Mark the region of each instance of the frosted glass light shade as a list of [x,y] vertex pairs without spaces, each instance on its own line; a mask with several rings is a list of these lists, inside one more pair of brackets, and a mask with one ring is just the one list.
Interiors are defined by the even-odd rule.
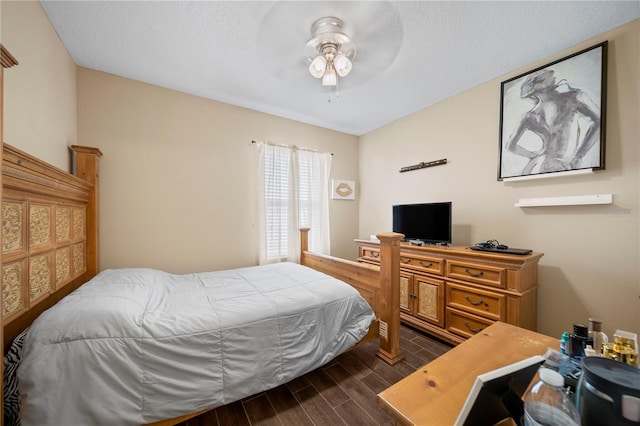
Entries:
[[336,86],[337,84],[337,80],[336,71],[331,67],[329,67],[326,71],[322,78],[322,85],[325,86]]
[[316,78],[321,78],[325,72],[326,66],[326,60],[323,55],[319,55],[314,58],[309,67],[309,70],[312,76]]
[[333,63],[335,69],[337,73],[340,77],[344,77],[349,74],[352,68],[352,64],[350,60],[346,56],[342,54],[338,54],[335,58]]

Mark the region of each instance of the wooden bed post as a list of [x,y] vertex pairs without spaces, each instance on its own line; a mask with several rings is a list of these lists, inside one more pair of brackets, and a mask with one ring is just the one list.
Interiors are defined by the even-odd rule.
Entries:
[[301,244],[300,248],[301,256],[307,251],[308,251],[308,235],[310,228],[300,228],[300,244]]
[[99,157],[103,155],[100,150],[96,148],[86,147],[72,144],[69,148],[71,152],[71,173],[94,186],[90,191],[86,214],[86,238],[87,252],[86,256],[87,268],[87,273],[89,277],[95,276],[99,271],[99,253],[98,249],[99,237],[99,190],[98,186],[99,178]]
[[380,241],[380,285],[381,289],[379,305],[381,310],[379,314],[380,324],[380,347],[378,356],[388,363],[392,365],[404,359],[404,355],[400,349],[400,243],[404,235],[397,233],[384,233],[376,236]]

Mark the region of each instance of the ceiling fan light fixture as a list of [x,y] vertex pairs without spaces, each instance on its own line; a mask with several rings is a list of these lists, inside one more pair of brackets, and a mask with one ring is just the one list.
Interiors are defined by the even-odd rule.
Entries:
[[344,55],[340,53],[334,59],[333,64],[335,69],[337,73],[340,77],[344,77],[349,74],[352,68],[352,62]]
[[325,71],[327,64],[325,57],[321,55],[317,55],[312,61],[309,67],[309,70],[312,76],[316,78],[321,78]]
[[333,17],[323,17],[314,22],[311,29],[312,38],[307,43],[309,67],[309,71],[314,78],[322,78],[322,86],[336,86],[338,77],[345,77],[351,72],[356,51],[355,45],[343,31],[344,24],[340,19]]
[[325,86],[336,86],[337,84],[337,78],[336,71],[331,67],[327,67],[326,71],[322,77],[322,85]]

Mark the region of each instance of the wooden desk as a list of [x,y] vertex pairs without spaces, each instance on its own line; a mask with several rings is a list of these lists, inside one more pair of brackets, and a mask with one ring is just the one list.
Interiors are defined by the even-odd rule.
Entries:
[[534,355],[543,355],[549,347],[556,349],[559,347],[559,338],[554,338],[501,322],[496,322],[485,329],[400,381],[378,394],[378,402],[393,418],[398,425],[453,425],[462,407],[475,380],[478,375],[516,362]]

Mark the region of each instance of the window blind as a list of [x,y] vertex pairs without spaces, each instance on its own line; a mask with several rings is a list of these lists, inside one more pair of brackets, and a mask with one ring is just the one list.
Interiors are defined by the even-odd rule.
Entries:
[[330,154],[269,144],[262,144],[260,151],[258,173],[263,173],[259,178],[259,191],[262,195],[259,200],[261,246],[260,263],[267,263],[287,260],[297,261],[299,246],[299,227],[310,227],[309,248],[312,252],[329,253],[329,238],[328,183],[331,160]]

